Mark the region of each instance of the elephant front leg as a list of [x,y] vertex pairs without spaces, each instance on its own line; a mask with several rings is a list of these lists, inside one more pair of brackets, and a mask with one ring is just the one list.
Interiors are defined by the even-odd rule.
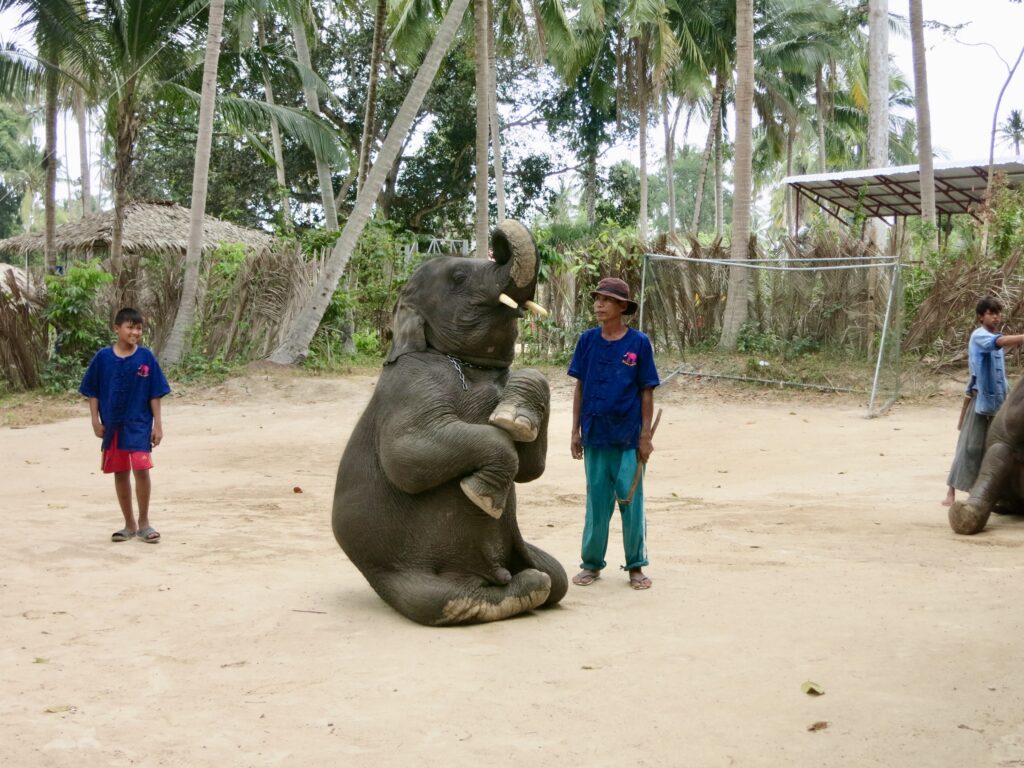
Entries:
[[948,517],[951,528],[957,533],[965,535],[973,535],[983,530],[992,510],[1000,499],[1014,466],[1013,450],[1006,443],[995,443],[986,449],[978,477],[972,487],[968,500],[955,502],[949,509]]
[[551,578],[546,574],[532,568],[515,574],[507,585],[497,586],[485,582],[477,576],[453,573],[439,574],[415,571],[378,573],[370,580],[373,587],[386,602],[408,618],[425,625],[440,626],[477,623],[501,620],[539,607],[547,601],[551,590]]
[[519,471],[515,478],[516,482],[529,482],[541,476],[545,468],[547,448],[547,431],[550,412],[550,393],[547,379],[536,369],[521,369],[512,373],[504,389],[500,400],[489,418],[489,423],[507,432],[516,443],[519,460]]

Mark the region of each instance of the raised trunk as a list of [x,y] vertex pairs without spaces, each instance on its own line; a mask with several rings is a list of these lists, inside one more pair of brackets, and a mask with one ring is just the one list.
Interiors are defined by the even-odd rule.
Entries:
[[[283,224],[287,230],[292,230],[293,224],[290,207],[290,197],[288,189],[284,163],[283,148],[279,124],[275,117],[271,117],[270,124],[272,147],[275,163],[275,172],[281,208]],[[265,102],[273,107],[276,103],[271,80],[268,75],[264,79]],[[260,47],[265,49],[267,41],[264,23],[262,17],[257,17],[257,34]]]
[[80,188],[82,203],[82,217],[89,215],[92,211],[92,200],[89,157],[88,134],[88,112],[85,105],[84,95],[81,89],[76,87],[73,93],[73,100],[72,104],[78,133],[80,168]]
[[696,235],[699,231],[703,196],[711,154],[713,149],[716,125],[720,120],[720,111],[726,80],[720,70],[716,70],[716,82],[713,97],[711,113],[709,120],[709,128],[700,168],[698,175],[691,231]]
[[488,252],[489,211],[488,206],[488,151],[489,129],[488,42],[488,0],[474,0],[473,6],[474,20],[475,54],[476,137],[475,224],[476,256],[480,258],[487,258]]
[[56,273],[56,190],[58,161],[56,148],[57,140],[58,76],[55,62],[51,61],[45,76],[45,145],[44,154],[45,176],[45,269],[50,274]]
[[[333,185],[329,166],[325,159],[317,158],[316,165],[322,203],[324,209],[326,226],[331,231],[338,230],[338,223],[334,199]],[[297,12],[292,15],[291,21],[297,58],[300,64],[307,70],[312,70],[311,59],[304,21]],[[314,114],[319,117],[321,112],[317,95],[315,89],[309,84],[303,86],[304,97],[307,109]]]
[[451,5],[386,137],[376,161],[371,168],[354,206],[323,270],[311,297],[293,323],[284,340],[268,359],[280,364],[293,364],[306,356],[309,346],[367,221],[387,174],[395,162],[427,91],[437,72],[441,61],[452,43],[470,0],[452,0]]
[[364,112],[364,121],[360,147],[357,186],[357,191],[365,181],[368,170],[371,147],[376,135],[376,104],[380,65],[383,53],[384,43],[384,30],[387,12],[387,0],[377,0],[375,12],[374,29],[366,102]]
[[936,220],[934,175],[933,164],[926,60],[923,27],[922,0],[909,0],[915,91],[915,99],[921,196],[921,212],[922,220],[935,227]]
[[[737,47],[736,122],[731,244],[730,258],[735,261],[746,261],[749,254],[750,226],[750,211],[752,203],[752,133],[754,69],[753,62],[753,15],[752,0],[737,0]],[[747,268],[732,267],[729,272],[728,292],[723,320],[720,347],[729,350],[735,350],[740,330],[747,318],[748,290]]]
[[208,184],[208,173],[211,150],[219,55],[225,0],[211,0],[209,8],[209,18],[203,74],[195,161],[193,174],[189,237],[187,247],[182,291],[177,314],[162,356],[167,365],[176,365],[181,361],[186,339],[190,336],[195,314],[198,291],[198,281],[203,242],[203,230]]
[[488,58],[489,66],[488,89],[489,121],[491,138],[496,200],[497,223],[500,224],[506,218],[503,161],[500,132],[500,122],[497,106],[496,89],[496,50],[494,28],[493,0],[488,0],[488,10],[490,23],[488,25]]

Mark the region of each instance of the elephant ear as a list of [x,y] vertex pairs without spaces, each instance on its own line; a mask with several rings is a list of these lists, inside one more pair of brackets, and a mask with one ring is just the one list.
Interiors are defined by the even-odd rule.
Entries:
[[396,307],[392,321],[392,345],[386,360],[385,365],[395,362],[400,356],[410,352],[421,352],[426,350],[426,337],[424,327],[424,320],[416,308],[400,298]]

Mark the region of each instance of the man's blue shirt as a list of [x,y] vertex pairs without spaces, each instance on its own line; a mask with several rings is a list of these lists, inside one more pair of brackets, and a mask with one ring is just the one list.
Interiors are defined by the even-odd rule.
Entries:
[[637,448],[642,424],[640,392],[644,389],[656,387],[660,384],[650,340],[645,334],[630,327],[620,340],[608,341],[601,337],[601,328],[597,327],[584,332],[577,343],[568,373],[582,383],[581,418],[582,444],[591,447]]
[[103,348],[92,359],[78,391],[86,397],[98,399],[100,417],[105,429],[102,446],[103,451],[109,449],[114,435],[118,435],[118,448],[127,451],[150,451],[153,419],[150,400],[163,397],[170,392],[170,388],[155,356],[148,348],[140,346],[129,357],[121,358],[115,354],[112,347]]
[[974,404],[976,412],[981,415],[994,415],[1007,397],[1009,387],[1005,371],[1004,350],[995,344],[1001,334],[989,331],[983,326],[979,326],[971,335],[968,347],[969,368],[971,376],[971,381],[968,386],[968,391],[974,390],[978,393]]

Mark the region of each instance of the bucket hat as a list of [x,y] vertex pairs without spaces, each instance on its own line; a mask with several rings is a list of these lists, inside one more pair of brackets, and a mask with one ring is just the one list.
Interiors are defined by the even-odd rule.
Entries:
[[623,315],[630,315],[635,313],[638,308],[638,304],[630,298],[630,290],[628,285],[623,279],[612,277],[607,277],[600,280],[596,289],[590,293],[592,299],[599,294],[615,299],[626,302],[627,306],[623,311]]

